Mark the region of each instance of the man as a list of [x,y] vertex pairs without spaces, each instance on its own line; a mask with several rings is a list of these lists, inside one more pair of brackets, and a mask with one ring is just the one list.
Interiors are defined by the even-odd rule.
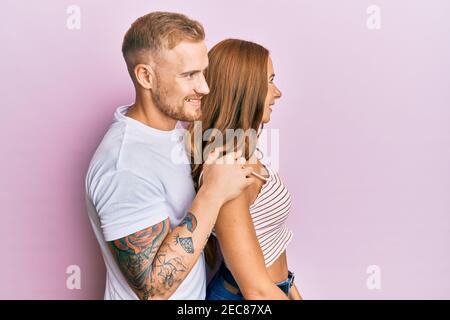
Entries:
[[[195,121],[201,116],[201,98],[210,91],[202,73],[208,65],[207,49],[204,40],[204,30],[200,24],[180,14],[160,12],[154,12],[137,19],[125,35],[122,48],[127,67],[136,91],[136,99],[134,105],[117,108],[113,122],[94,155],[86,177],[86,185],[88,212],[105,261],[107,272],[105,299],[205,299],[205,265],[202,251],[215,222],[220,208],[224,203],[232,199],[253,182],[253,178],[246,178],[253,171],[236,163],[226,165],[217,163],[217,152],[211,154],[211,163],[205,166],[202,185],[196,196],[189,164],[180,164],[171,158],[173,150],[183,151],[184,146],[180,139],[173,139],[178,121]],[[234,160],[240,155],[231,154]]]

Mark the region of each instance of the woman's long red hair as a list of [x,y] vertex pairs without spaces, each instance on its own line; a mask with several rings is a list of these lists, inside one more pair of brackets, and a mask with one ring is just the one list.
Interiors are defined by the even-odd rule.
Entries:
[[[210,89],[210,93],[202,99],[202,109],[201,128],[199,122],[195,122],[188,127],[192,138],[189,142],[192,164],[192,176],[196,184],[202,170],[204,158],[200,163],[195,163],[194,154],[203,156],[203,151],[208,149],[208,145],[214,143],[214,137],[209,137],[208,141],[196,140],[195,137],[199,135],[203,137],[206,130],[214,128],[222,134],[224,146],[227,142],[225,138],[227,129],[241,129],[245,132],[249,129],[253,129],[256,133],[260,128],[264,111],[264,105],[268,90],[267,67],[269,56],[269,51],[260,45],[248,41],[233,39],[227,39],[216,44],[209,52],[209,65],[205,72],[205,77]],[[211,238],[205,249],[206,260],[209,266],[213,268],[216,257],[216,245]],[[256,141],[250,141],[248,136],[241,144],[244,156],[248,160],[256,146]]]

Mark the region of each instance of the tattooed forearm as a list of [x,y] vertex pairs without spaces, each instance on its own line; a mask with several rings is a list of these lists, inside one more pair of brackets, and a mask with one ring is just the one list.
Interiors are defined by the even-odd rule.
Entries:
[[[178,233],[175,240],[175,244],[180,244],[183,249],[189,254],[193,254],[195,249],[194,248],[192,237],[181,237]],[[195,215],[190,212],[188,212],[186,216],[182,221],[179,226],[186,226],[187,228],[191,233],[196,229],[197,225],[197,220],[195,216]]]
[[187,272],[188,268],[183,262],[182,257],[175,257],[171,259],[167,259],[166,250],[171,250],[170,246],[166,245],[159,252],[156,258],[154,266],[156,273],[158,277],[159,283],[163,285],[163,288],[167,289],[173,286],[177,282],[181,282],[177,276],[180,273]]
[[183,249],[188,253],[192,254],[194,253],[194,249],[193,242],[191,237],[180,237],[177,233],[175,245],[176,244],[180,244]]
[[115,257],[122,272],[132,287],[141,294],[144,299],[148,299],[152,294],[154,290],[151,276],[152,270],[152,262],[157,252],[159,247],[167,234],[169,227],[168,220],[165,221],[123,238],[110,242],[110,247],[112,252]]
[[197,220],[195,216],[190,212],[188,212],[188,213],[181,223],[180,222],[180,226],[186,225],[188,230],[192,233],[196,228],[197,226]]

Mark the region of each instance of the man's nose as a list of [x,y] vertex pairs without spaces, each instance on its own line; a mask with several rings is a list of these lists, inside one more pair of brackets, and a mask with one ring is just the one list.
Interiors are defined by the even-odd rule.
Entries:
[[202,73],[199,78],[199,80],[197,84],[196,92],[203,95],[207,95],[210,91],[209,87],[203,74],[204,73]]

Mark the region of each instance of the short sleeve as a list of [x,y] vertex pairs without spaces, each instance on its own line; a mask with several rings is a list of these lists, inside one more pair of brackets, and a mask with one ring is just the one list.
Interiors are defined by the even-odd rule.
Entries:
[[169,217],[170,207],[167,202],[164,195],[164,189],[160,181],[155,177],[148,177],[144,178],[136,174],[130,170],[120,170],[101,177],[95,185],[91,197],[98,214],[102,231],[106,241],[113,241],[129,235],[161,222]]

